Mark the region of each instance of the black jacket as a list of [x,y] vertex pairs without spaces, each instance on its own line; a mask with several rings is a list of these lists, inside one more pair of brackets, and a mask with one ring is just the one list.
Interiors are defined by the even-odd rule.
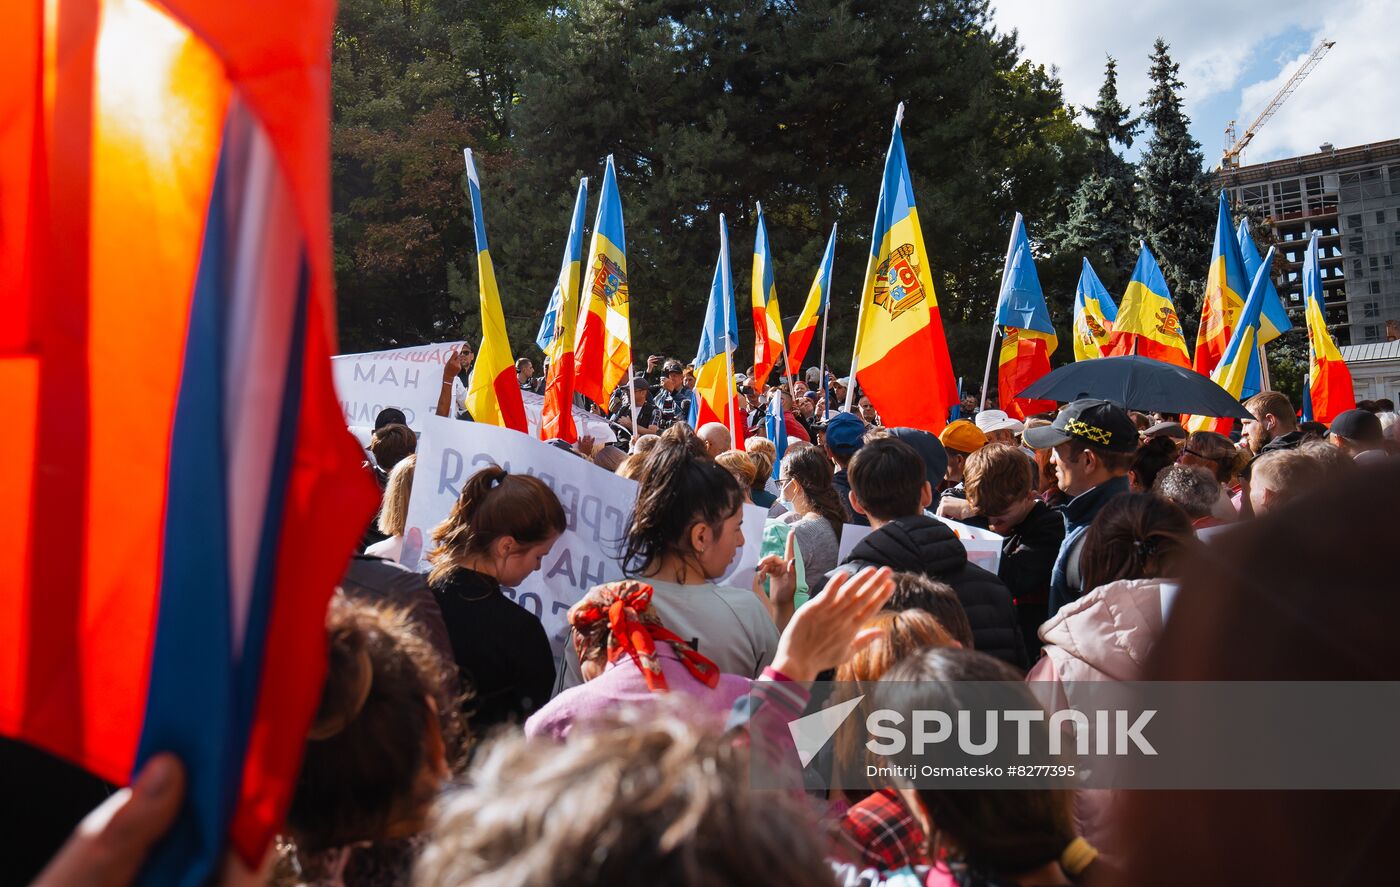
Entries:
[[463,707],[474,736],[482,736],[490,727],[503,723],[523,723],[527,716],[550,699],[555,678],[554,658],[546,632],[537,617],[507,597],[493,577],[461,567],[430,587],[440,607],[464,689],[473,694]]
[[[1013,596],[1027,649],[1033,652],[1039,648],[1037,629],[1046,620],[1052,571],[1066,531],[1063,515],[1042,502],[1037,502],[1023,521],[1004,536],[998,575],[1007,586]],[[987,529],[986,519],[978,516],[965,521],[970,525]]]
[[858,543],[842,564],[843,568],[858,569],[868,566],[889,566],[895,571],[921,574],[952,586],[965,610],[973,633],[974,647],[1024,670],[1028,662],[1010,591],[997,576],[969,562],[963,545],[946,525],[933,518],[920,515],[897,519],[872,532]]

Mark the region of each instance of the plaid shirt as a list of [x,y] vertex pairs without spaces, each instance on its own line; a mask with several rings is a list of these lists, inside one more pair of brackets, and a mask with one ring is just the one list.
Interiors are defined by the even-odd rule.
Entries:
[[907,866],[928,866],[930,862],[926,849],[926,840],[920,824],[894,789],[885,788],[871,794],[848,809],[842,821],[842,831],[859,850],[861,865],[885,871],[895,871]]

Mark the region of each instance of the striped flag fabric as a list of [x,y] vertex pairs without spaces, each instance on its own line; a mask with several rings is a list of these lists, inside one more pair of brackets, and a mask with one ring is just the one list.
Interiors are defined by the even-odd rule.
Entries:
[[606,407],[608,399],[617,386],[627,380],[631,364],[630,313],[625,236],[622,210],[613,157],[608,155],[601,193],[585,268],[575,349],[576,390],[594,402]]
[[833,224],[824,254],[800,314],[794,323],[787,340],[790,369],[795,373],[800,369],[815,336],[818,325],[822,320],[829,304],[831,278],[834,260],[837,226]]
[[465,148],[464,154],[477,251],[478,283],[482,338],[468,384],[464,403],[473,420],[528,433],[528,424],[517,378],[487,239],[481,200],[480,182],[471,148]]
[[1017,394],[1050,371],[1050,356],[1057,349],[1058,342],[1038,276],[1022,215],[1018,212],[1015,217],[998,301],[996,323],[1002,327],[1003,336],[998,355],[998,386],[1000,407],[1012,417],[1023,420],[1029,415],[1054,411],[1057,405],[1052,401],[1018,398]]
[[1074,344],[1076,361],[1104,356],[1118,311],[1117,306],[1086,258],[1082,258],[1082,269],[1076,288],[1074,314]]
[[546,310],[536,342],[548,361],[539,431],[541,439],[559,438],[571,443],[577,443],[578,435],[573,416],[574,366],[574,345],[579,302],[583,241],[588,181],[585,177],[580,180],[560,272]]
[[0,176],[0,313],[0,380],[10,399],[11,448],[0,478],[0,525],[15,551],[0,567],[0,731],[62,757],[122,785],[155,753],[173,751],[189,773],[184,809],[143,872],[149,883],[209,883],[229,845],[255,865],[284,821],[325,669],[325,612],[331,593],[379,498],[332,388],[329,357],[334,351],[327,116],[310,111],[328,107],[333,3],[193,0],[50,0],[11,4],[0,37]]
[[1305,312],[1309,342],[1309,367],[1307,381],[1304,387],[1304,419],[1330,424],[1337,415],[1356,406],[1352,377],[1326,325],[1318,248],[1320,232],[1314,231],[1309,241],[1302,269]]
[[757,218],[751,288],[751,306],[755,333],[754,356],[754,385],[758,391],[764,386],[783,353],[784,345],[781,317],[776,290],[771,250],[761,203],[757,207]]
[[[1261,312],[1260,343],[1266,345],[1294,327],[1285,307],[1271,278],[1266,283],[1266,296]],[[1262,261],[1257,247],[1252,236],[1248,219],[1242,217],[1237,228],[1237,238],[1243,265],[1245,279],[1252,281]]]
[[1200,374],[1210,376],[1222,358],[1244,305],[1245,295],[1254,276],[1246,271],[1230,215],[1226,193],[1222,190],[1219,195],[1217,221],[1212,255],[1201,305],[1201,315],[1197,333],[1193,367]]
[[[944,427],[949,408],[957,399],[957,389],[933,285],[901,133],[903,104],[896,112],[873,229],[871,250],[861,296],[861,307],[854,351],[856,379],[887,427],[912,427],[937,433]],[[919,380],[918,390],[911,390],[912,381]]]
[[[1243,401],[1262,391],[1259,340],[1263,306],[1267,295],[1266,283],[1269,279],[1275,252],[1271,247],[1253,279],[1226,348],[1209,378],[1238,400]],[[1187,429],[1192,432],[1206,430],[1228,435],[1235,419],[1200,416],[1191,416],[1185,423]]]
[[788,447],[788,438],[780,388],[771,392],[765,418],[766,434],[769,440],[773,442],[776,452],[771,473],[771,478],[776,481],[780,475],[782,460]]
[[1114,356],[1136,354],[1190,368],[1190,358],[1168,286],[1158,264],[1145,242],[1141,242],[1139,256],[1132,276],[1119,306],[1106,354]]
[[717,421],[729,428],[734,447],[742,448],[744,439],[745,419],[737,401],[732,356],[738,345],[738,327],[725,214],[719,214],[720,246],[699,346],[694,362],[696,369],[696,383],[690,399],[689,423],[693,429]]

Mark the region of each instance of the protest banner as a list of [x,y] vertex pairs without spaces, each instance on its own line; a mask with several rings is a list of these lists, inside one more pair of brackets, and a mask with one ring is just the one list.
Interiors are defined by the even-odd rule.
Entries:
[[[444,342],[382,351],[340,355],[332,358],[333,379],[346,423],[366,444],[376,416],[383,408],[394,407],[403,411],[409,428],[421,433],[423,417],[433,414],[441,389],[443,364],[452,352],[462,347],[462,342]],[[580,436],[586,435],[601,443],[614,442],[617,436],[604,418],[574,407],[574,417]],[[531,434],[537,436],[544,396],[524,390],[522,397]],[[466,387],[457,378],[453,383],[452,404],[460,410]]]
[[[489,463],[540,479],[554,491],[564,508],[567,527],[538,570],[515,588],[504,588],[506,594],[541,620],[558,657],[567,634],[566,612],[594,585],[624,578],[618,559],[637,495],[637,484],[598,467],[580,457],[508,429],[430,415],[424,417],[400,563],[419,572],[429,568],[424,556],[432,546],[431,533],[447,516],[467,479]],[[719,583],[749,588],[756,567],[764,510],[748,505],[744,517],[745,544],[736,555],[734,567]]]
[[[995,574],[999,568],[1003,537],[995,533],[946,518],[931,515],[949,527],[967,551],[969,561]],[[844,561],[858,543],[873,531],[870,527],[851,524],[845,524],[842,531],[837,562]]]

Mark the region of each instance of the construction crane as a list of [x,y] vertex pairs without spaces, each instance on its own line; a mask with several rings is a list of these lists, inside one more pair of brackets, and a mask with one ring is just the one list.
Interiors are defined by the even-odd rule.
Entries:
[[1225,129],[1226,145],[1221,163],[1221,169],[1238,168],[1241,154],[1263,125],[1267,123],[1307,76],[1312,72],[1330,49],[1335,45],[1335,41],[1323,38],[1300,67],[1289,79],[1258,116],[1240,136],[1236,139],[1236,121],[1231,120]]

